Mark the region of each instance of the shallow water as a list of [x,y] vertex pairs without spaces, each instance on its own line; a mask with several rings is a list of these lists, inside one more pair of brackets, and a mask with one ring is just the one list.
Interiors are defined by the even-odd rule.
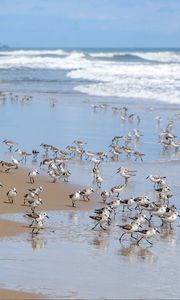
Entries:
[[[97,229],[91,230],[94,222],[88,216],[93,212],[59,212],[49,211],[50,219],[45,222],[45,228],[37,235],[31,236],[29,227],[27,233],[11,238],[4,238],[0,240],[1,265],[0,281],[2,287],[42,293],[48,297],[57,299],[61,298],[74,299],[141,299],[177,299],[180,295],[180,288],[178,283],[179,273],[179,264],[180,236],[179,229],[180,223],[177,221],[173,226],[173,230],[165,229],[161,229],[161,234],[152,239],[154,244],[151,248],[146,241],[142,241],[139,247],[126,235],[123,238],[122,244],[118,240],[121,232],[116,225],[127,221],[127,214],[118,213],[111,226],[105,231]],[[5,215],[0,218],[2,218],[20,221],[26,221],[22,214],[16,214],[14,215]],[[154,217],[154,224],[159,225],[159,221]]]
[[[118,177],[114,175],[117,169],[120,165],[142,171],[144,168],[145,178],[151,171],[161,175],[164,171],[163,163],[174,161],[178,164],[180,160],[180,151],[175,152],[173,149],[167,151],[163,151],[162,146],[158,143],[160,130],[165,128],[169,120],[173,118],[174,122],[173,133],[179,138],[180,121],[176,114],[180,113],[180,107],[176,105],[170,105],[162,106],[161,104],[151,103],[151,107],[146,102],[139,104],[136,102],[121,102],[114,98],[106,99],[107,107],[104,109],[97,108],[95,111],[92,107],[92,103],[102,102],[102,99],[93,97],[83,100],[83,96],[73,95],[74,96],[58,95],[56,98],[55,106],[51,105],[52,94],[33,94],[32,101],[26,102],[22,101],[22,93],[17,100],[12,100],[10,96],[0,102],[1,120],[0,118],[1,134],[1,140],[8,139],[15,141],[17,144],[14,150],[18,148],[25,150],[31,153],[32,149],[36,149],[40,151],[40,155],[37,161],[33,160],[32,156],[28,157],[27,162],[20,163],[24,167],[34,167],[39,168],[40,161],[45,158],[41,143],[49,143],[65,151],[67,145],[73,145],[74,139],[81,139],[86,142],[84,149],[95,151],[104,151],[108,156],[107,161],[102,162],[101,166],[102,174],[104,179],[103,186],[108,188],[113,185],[119,182]],[[141,137],[139,142],[129,144],[130,147],[145,154],[143,159],[146,166],[139,160],[134,161],[134,157],[128,158],[125,153],[120,154],[119,161],[112,160],[109,146],[114,135],[126,135],[130,132],[132,133],[134,128],[139,129],[143,136]],[[92,184],[92,170],[93,164],[84,159],[76,158],[69,161],[67,165],[71,172],[70,182],[83,185],[87,185]],[[122,121],[119,114],[112,111],[112,107],[117,105],[117,107],[128,106],[128,114],[135,113],[134,121]],[[19,159],[17,152],[8,153],[6,145],[0,144],[1,158],[7,161],[11,161],[11,155]],[[162,117],[162,121],[159,125],[155,119],[158,114]],[[153,171],[150,165],[152,163],[153,167],[156,163],[160,170]],[[138,114],[141,118],[139,125],[136,118]],[[41,174],[46,174],[46,170],[42,167]],[[48,155],[52,158],[52,152]]]

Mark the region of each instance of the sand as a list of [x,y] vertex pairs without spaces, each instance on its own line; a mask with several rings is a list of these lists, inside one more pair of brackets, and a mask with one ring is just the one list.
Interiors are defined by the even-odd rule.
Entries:
[[[1,207],[0,214],[9,213],[17,213],[22,212],[22,214],[30,211],[29,207],[23,204],[23,196],[27,193],[29,189],[40,186],[42,186],[44,191],[42,192],[41,196],[43,203],[38,211],[59,210],[72,210],[72,204],[68,194],[70,194],[77,190],[81,189],[83,188],[72,184],[60,182],[52,183],[48,176],[39,175],[34,184],[30,184],[28,174],[29,170],[24,168],[20,168],[16,170],[12,170],[8,173],[1,171],[0,176],[0,180],[3,185],[0,189],[0,199]],[[8,237],[27,232],[28,228],[26,223],[15,222],[11,221],[4,220],[0,220],[0,237]],[[0,299],[38,299],[42,298],[39,295],[8,290],[0,289]],[[98,196],[94,193],[90,201],[80,201],[79,200],[74,210],[86,210],[94,207],[96,201]],[[14,200],[14,204],[10,204],[6,195],[7,191],[15,186],[17,190],[17,196]]]

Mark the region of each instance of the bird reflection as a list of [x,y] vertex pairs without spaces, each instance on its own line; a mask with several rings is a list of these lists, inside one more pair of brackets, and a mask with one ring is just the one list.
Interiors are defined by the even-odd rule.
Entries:
[[78,215],[76,211],[72,211],[74,212],[71,212],[68,214],[69,218],[72,222],[74,225],[78,225]]
[[132,263],[136,262],[137,260],[141,259],[151,264],[155,262],[157,259],[156,255],[148,248],[150,247],[143,247],[137,246],[137,245],[133,243],[126,247],[122,246],[121,247],[118,251],[118,255],[128,258],[129,262]]
[[47,242],[45,239],[39,236],[33,236],[31,240],[32,249],[34,250],[38,250],[39,249],[44,248]]
[[176,244],[176,239],[174,230],[168,227],[164,228],[162,228],[161,231],[161,239],[164,241],[166,241],[172,244]]
[[90,240],[90,244],[91,244],[97,248],[99,249],[106,250],[108,249],[109,242],[107,234],[106,236],[105,236],[102,231],[99,231],[98,235],[95,236],[91,242]]

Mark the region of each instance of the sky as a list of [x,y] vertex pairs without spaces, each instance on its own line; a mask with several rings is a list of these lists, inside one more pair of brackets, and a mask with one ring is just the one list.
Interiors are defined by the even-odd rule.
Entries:
[[12,47],[75,47],[153,47],[180,47],[180,0],[0,0],[0,43],[7,44]]

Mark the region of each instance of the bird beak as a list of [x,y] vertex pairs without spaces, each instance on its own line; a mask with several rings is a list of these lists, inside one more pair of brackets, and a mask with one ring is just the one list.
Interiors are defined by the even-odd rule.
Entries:
[[156,230],[156,232],[160,234],[160,231]]
[[150,177],[148,176],[145,178],[148,179]]
[[46,216],[49,220],[50,217],[47,215]]

